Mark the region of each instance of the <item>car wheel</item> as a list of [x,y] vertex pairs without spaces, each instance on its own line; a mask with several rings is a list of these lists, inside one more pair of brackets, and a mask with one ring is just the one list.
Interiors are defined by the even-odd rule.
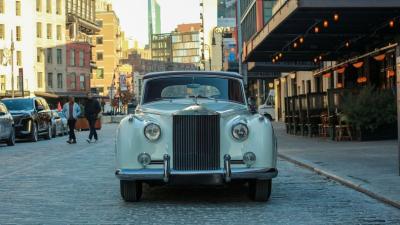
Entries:
[[48,123],[47,126],[48,127],[47,130],[45,137],[46,140],[50,140],[52,136],[52,125]]
[[255,180],[249,182],[249,192],[250,198],[254,200],[254,201],[265,202],[269,200],[271,194],[272,186],[272,180]]
[[7,145],[10,146],[14,146],[15,144],[15,128],[12,128],[12,131],[11,131],[9,139],[7,141]]
[[120,190],[122,198],[127,202],[136,202],[140,200],[142,195],[142,183],[137,181],[129,181],[121,180],[120,183]]
[[33,142],[37,142],[39,138],[38,137],[38,133],[37,124],[34,122],[32,122],[32,123],[31,127],[32,125],[31,131],[32,129],[31,137],[31,141]]

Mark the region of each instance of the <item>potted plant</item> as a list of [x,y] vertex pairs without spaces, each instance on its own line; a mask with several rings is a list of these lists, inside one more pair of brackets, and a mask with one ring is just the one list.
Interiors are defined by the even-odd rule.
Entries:
[[366,86],[357,94],[348,94],[344,100],[343,109],[343,115],[345,115],[348,122],[355,130],[356,138],[361,141],[376,140],[393,139],[397,137],[397,116],[396,99],[394,93],[390,90],[378,90],[372,86]]

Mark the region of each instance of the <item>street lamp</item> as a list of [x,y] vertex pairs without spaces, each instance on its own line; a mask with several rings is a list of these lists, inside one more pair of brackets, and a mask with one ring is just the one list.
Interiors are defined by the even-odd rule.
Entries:
[[[120,65],[117,65],[113,72],[113,77],[111,85],[110,96],[110,100],[112,107],[113,105],[114,99],[114,95],[113,95],[114,93],[113,92],[115,88],[115,81],[116,73],[120,71],[119,70]],[[113,106],[113,114],[115,115],[115,109]]]
[[215,32],[221,34],[221,49],[222,55],[221,53],[222,58],[221,61],[222,65],[221,70],[223,70],[224,64],[224,35],[232,33],[232,31],[230,27],[215,27],[213,28],[212,41],[212,45],[215,46],[216,46]]
[[5,49],[5,52],[3,53],[6,59],[6,63],[0,62],[4,65],[11,65],[11,78],[12,98],[16,97],[15,96],[14,85],[14,52],[15,48],[13,36],[13,31],[11,31],[11,40],[10,49]]
[[[211,70],[211,48],[208,44],[204,44],[204,49],[208,51],[209,68],[210,72]],[[202,54],[202,60],[204,63],[205,65],[205,60],[204,51]],[[204,69],[205,71],[205,66]]]

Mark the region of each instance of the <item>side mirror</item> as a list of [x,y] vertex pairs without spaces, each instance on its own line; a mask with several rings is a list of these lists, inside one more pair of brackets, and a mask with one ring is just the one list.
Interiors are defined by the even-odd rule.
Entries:
[[41,105],[40,104],[37,108],[38,113],[39,112],[44,110],[44,107]]
[[251,113],[255,114],[256,113],[257,113],[256,103],[254,99],[254,98],[249,97],[248,101],[248,105]]

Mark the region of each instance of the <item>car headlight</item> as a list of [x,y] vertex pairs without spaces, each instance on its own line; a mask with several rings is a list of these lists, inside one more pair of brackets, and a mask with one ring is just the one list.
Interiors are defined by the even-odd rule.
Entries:
[[137,159],[140,164],[144,167],[145,167],[151,163],[151,156],[147,153],[141,153],[139,154]]
[[144,134],[146,138],[150,141],[156,141],[160,138],[161,134],[161,130],[159,125],[153,123],[149,123],[149,124],[145,126],[144,130]]
[[239,124],[235,124],[232,128],[232,135],[235,139],[239,141],[243,141],[247,139],[249,132],[249,130],[246,124],[242,123],[237,123]]

